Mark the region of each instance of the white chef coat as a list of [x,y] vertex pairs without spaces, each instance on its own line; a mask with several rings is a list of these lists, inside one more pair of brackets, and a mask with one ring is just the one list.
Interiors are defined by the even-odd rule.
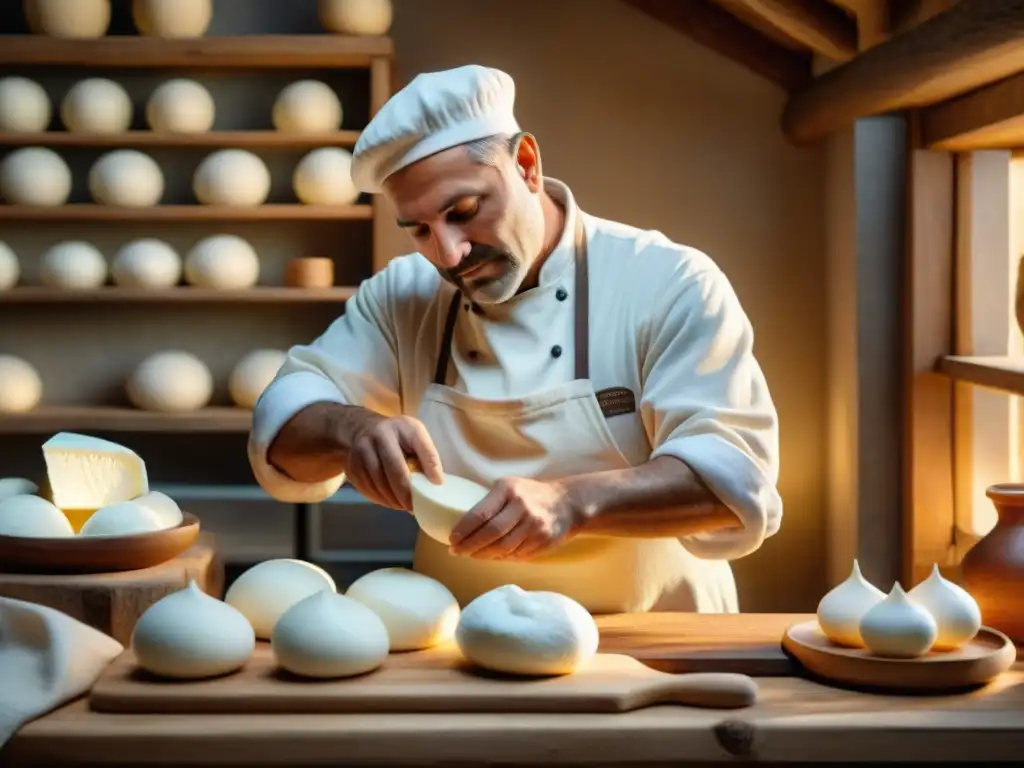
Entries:
[[[642,230],[579,212],[569,188],[550,177],[545,183],[550,195],[564,202],[568,216],[561,240],[540,269],[539,289],[527,290],[505,303],[472,310],[467,303],[453,335],[448,383],[453,389],[483,399],[513,399],[574,379],[573,299],[575,215],[582,215],[589,248],[590,377],[594,390],[625,386],[636,394],[636,412],[606,419],[620,453],[634,466],[665,454],[685,461],[739,518],[742,527],[684,536],[679,541],[696,558],[726,562],[751,553],[779,529],[783,507],[776,486],[778,475],[778,418],[762,372],[753,354],[753,330],[726,276],[704,252],[674,243],[659,232]],[[362,406],[385,415],[418,414],[423,395],[432,382],[453,290],[421,254],[412,254],[395,259],[362,284],[342,315],[314,343],[292,347],[283,368],[256,404],[248,452],[258,482],[276,499],[294,502],[318,502],[333,494],[345,480],[343,474],[322,483],[296,483],[268,464],[265,452],[281,427],[300,410],[317,401],[330,401]],[[552,285],[564,288],[553,300]]]

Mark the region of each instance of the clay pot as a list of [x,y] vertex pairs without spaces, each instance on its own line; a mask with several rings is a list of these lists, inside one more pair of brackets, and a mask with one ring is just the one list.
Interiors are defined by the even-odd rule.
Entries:
[[1024,645],[1024,482],[993,485],[985,492],[996,508],[998,519],[994,528],[971,549],[962,560],[963,587],[975,598],[981,610],[983,623],[1006,634],[1018,645]]

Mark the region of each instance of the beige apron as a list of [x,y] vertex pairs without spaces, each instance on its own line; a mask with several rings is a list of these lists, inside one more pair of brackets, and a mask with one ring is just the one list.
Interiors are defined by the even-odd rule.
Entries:
[[[425,392],[418,411],[437,448],[445,471],[489,486],[502,477],[513,476],[547,480],[584,473],[624,469],[631,466],[616,445],[589,378],[587,245],[582,212],[577,209],[575,239],[575,379],[515,400],[479,400],[445,385],[454,329],[462,299],[457,291],[448,312],[434,383]],[[443,582],[463,605],[484,592],[510,582],[529,590],[552,590],[574,598],[594,614],[664,610],[728,613],[738,612],[735,584],[728,562],[697,560],[674,538],[643,539],[577,536],[552,557],[525,562],[486,561],[451,555],[447,548],[420,532],[415,549],[414,569]]]

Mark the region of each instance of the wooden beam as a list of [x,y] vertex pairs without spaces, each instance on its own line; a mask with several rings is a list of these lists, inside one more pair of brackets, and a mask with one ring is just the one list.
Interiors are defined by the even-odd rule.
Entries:
[[753,14],[793,39],[798,41],[813,51],[834,60],[842,61],[856,56],[858,49],[857,23],[840,9],[824,0],[714,0],[717,4],[734,15]]
[[817,140],[859,118],[911,107],[926,106],[961,94],[1024,70],[1024,0],[973,0],[961,3],[902,34],[896,35],[821,76],[789,99],[782,118],[783,131],[792,142],[805,143]]
[[890,34],[899,34],[907,31],[919,25],[929,19],[952,8],[960,0],[887,0],[888,10],[888,26]]
[[811,68],[812,58],[810,54],[803,55],[788,50],[752,29],[708,0],[622,0],[627,4],[654,18],[698,43],[746,67],[752,71],[776,83],[789,92],[805,85],[812,80]]
[[960,152],[983,149],[1012,149],[1024,146],[1024,72],[963,95],[924,109],[921,115],[922,134],[925,145],[931,148]]

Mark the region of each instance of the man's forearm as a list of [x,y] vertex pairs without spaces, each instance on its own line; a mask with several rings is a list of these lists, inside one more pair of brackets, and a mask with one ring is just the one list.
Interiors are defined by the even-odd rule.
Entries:
[[662,456],[637,467],[593,473],[566,478],[563,482],[576,507],[583,514],[580,532],[625,537],[677,537],[706,531],[742,527],[739,518],[712,494],[688,465],[674,457]]
[[307,483],[324,482],[344,472],[349,452],[356,434],[370,422],[383,417],[364,408],[329,402],[312,403],[299,412],[286,423],[268,448],[267,462],[295,481]]

